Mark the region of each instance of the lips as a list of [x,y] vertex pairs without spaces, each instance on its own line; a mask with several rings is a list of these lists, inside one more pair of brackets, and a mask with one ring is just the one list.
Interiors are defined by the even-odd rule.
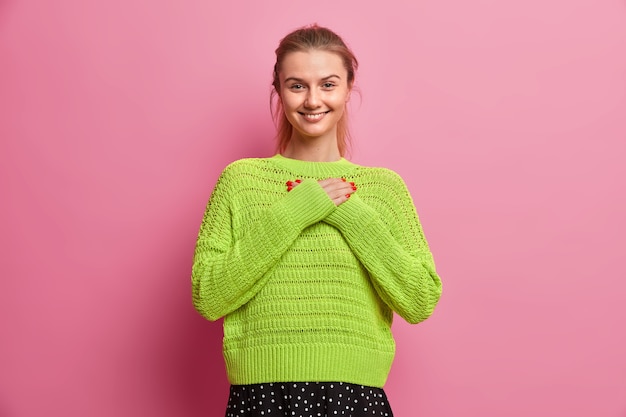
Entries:
[[321,120],[326,114],[330,112],[331,111],[325,111],[327,112],[309,113],[299,112],[299,114],[303,116],[305,120],[314,122],[317,121]]

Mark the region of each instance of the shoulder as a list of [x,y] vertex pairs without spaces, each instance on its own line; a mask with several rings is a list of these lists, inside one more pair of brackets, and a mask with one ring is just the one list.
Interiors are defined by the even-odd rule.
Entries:
[[236,160],[228,164],[223,170],[222,175],[233,175],[257,170],[261,170],[268,165],[268,158],[245,158]]
[[237,192],[244,188],[248,188],[252,187],[256,189],[270,187],[276,184],[279,173],[272,164],[270,158],[243,158],[232,162],[227,165],[220,174],[215,187],[227,190],[233,190]]
[[353,180],[356,184],[359,190],[361,197],[368,201],[370,204],[384,206],[390,209],[399,206],[413,207],[414,205],[411,194],[403,178],[395,171],[391,169],[382,167],[366,167],[360,166],[355,172],[355,176]]
[[273,172],[269,158],[244,158],[242,159],[236,160],[228,164],[223,170],[220,175],[219,181],[235,181],[238,179],[250,179],[267,177],[268,173]]

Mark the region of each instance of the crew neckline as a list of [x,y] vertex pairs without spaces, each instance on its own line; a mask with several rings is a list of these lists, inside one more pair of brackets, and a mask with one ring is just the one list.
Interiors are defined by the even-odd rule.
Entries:
[[286,157],[279,153],[270,158],[274,163],[294,173],[294,174],[314,177],[319,178],[329,177],[339,175],[346,174],[349,169],[356,167],[355,164],[342,157],[338,160],[334,161],[308,161],[290,158]]

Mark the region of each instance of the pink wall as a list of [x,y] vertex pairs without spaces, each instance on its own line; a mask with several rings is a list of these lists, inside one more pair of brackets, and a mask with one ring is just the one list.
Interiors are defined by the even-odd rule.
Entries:
[[386,388],[398,417],[626,416],[625,262],[626,204],[624,189],[626,146],[626,4],[625,0],[421,1],[371,2],[348,0],[250,2],[244,11],[240,2],[158,1],[7,0],[0,2],[0,250],[0,417],[222,416],[228,390],[220,352],[221,324],[205,322],[192,309],[189,284],[191,259],[197,231],[207,197],[222,167],[238,157],[271,155],[273,130],[267,106],[273,51],[282,34],[314,20],[343,34],[359,56],[361,100],[354,100],[355,162],[392,167],[405,177],[413,193],[445,285],[441,306],[430,321],[415,327],[396,321],[398,355]]

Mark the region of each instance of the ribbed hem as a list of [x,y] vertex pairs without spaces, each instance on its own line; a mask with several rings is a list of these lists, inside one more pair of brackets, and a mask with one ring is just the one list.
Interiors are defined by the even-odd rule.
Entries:
[[337,345],[293,345],[281,346],[275,345],[248,349],[225,350],[224,355],[228,377],[231,384],[237,385],[270,382],[284,382],[307,381],[319,382],[326,381],[338,381],[376,387],[384,387],[394,356],[394,351],[386,352],[367,349],[353,346]]

